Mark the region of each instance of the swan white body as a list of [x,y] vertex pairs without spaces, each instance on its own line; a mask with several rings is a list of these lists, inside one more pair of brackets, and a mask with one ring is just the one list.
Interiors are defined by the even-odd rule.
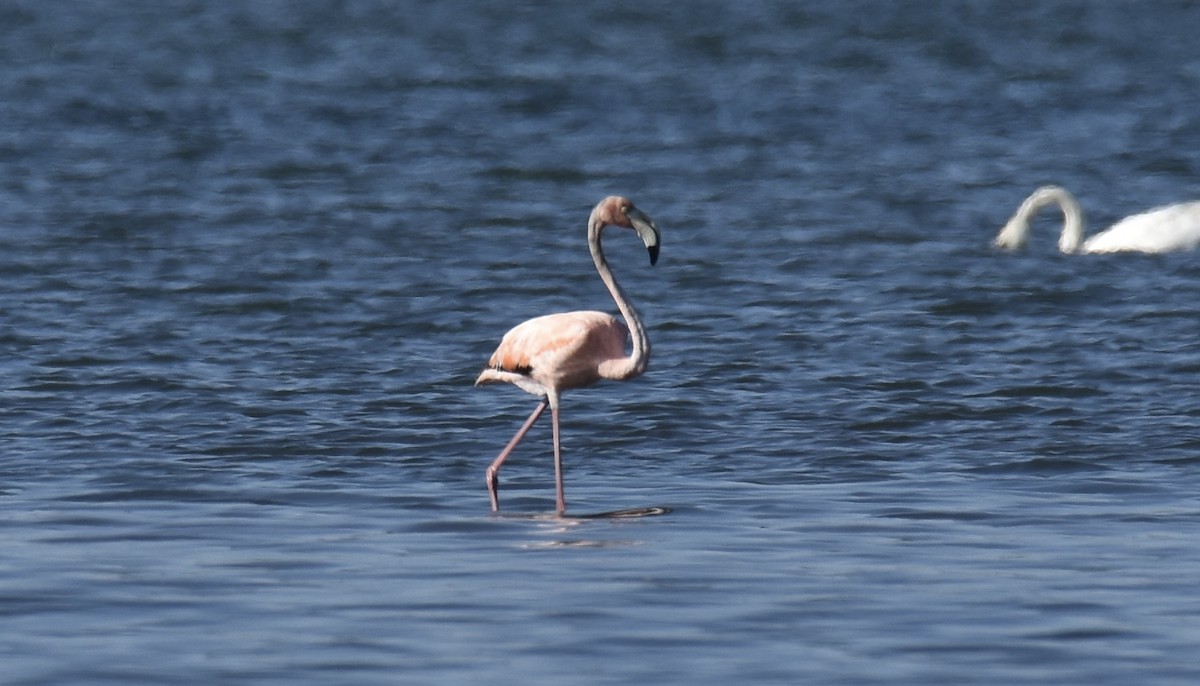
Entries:
[[1158,253],[1192,249],[1200,245],[1200,201],[1165,206],[1125,218],[1105,231],[1085,240],[1083,214],[1079,204],[1069,192],[1059,186],[1046,186],[1038,189],[1026,199],[994,240],[994,246],[1001,248],[1021,248],[1027,240],[1030,221],[1041,208],[1056,203],[1064,214],[1064,224],[1059,243],[1060,250],[1065,253],[1090,253],[1131,252]]

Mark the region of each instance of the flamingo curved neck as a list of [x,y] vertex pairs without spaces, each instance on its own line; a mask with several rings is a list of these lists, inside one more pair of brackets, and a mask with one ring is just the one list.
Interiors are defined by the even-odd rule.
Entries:
[[650,353],[650,343],[640,319],[617,282],[608,264],[601,247],[601,234],[606,225],[594,217],[589,223],[588,234],[589,248],[596,268],[602,280],[609,291],[627,325],[632,341],[632,352],[630,356],[609,362],[601,366],[601,377],[617,380],[626,379],[642,374],[646,369]]

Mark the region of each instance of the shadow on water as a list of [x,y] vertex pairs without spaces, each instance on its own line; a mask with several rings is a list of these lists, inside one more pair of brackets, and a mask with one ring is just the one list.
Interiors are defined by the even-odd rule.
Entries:
[[505,518],[569,521],[574,520],[621,519],[626,519],[666,515],[672,512],[672,508],[660,506],[650,506],[652,507],[633,508],[587,514],[572,514],[568,515],[546,514],[500,514],[497,516]]
[[524,516],[518,515],[514,518],[527,518],[552,525],[545,533],[552,535],[554,539],[523,544],[518,547],[528,550],[538,550],[568,548],[620,548],[641,545],[643,541],[628,539],[609,539],[596,536],[588,537],[566,538],[565,533],[584,533],[583,525],[604,520],[627,520],[666,515],[672,512],[671,508],[663,507],[645,507],[586,514],[557,515],[553,514]]
[[[530,531],[524,527],[522,533],[511,541],[519,549],[534,550],[564,548],[616,548],[641,545],[643,541],[621,538],[608,538],[604,535],[614,529],[596,529],[593,524],[604,521],[618,522],[666,515],[672,513],[672,508],[661,506],[651,506],[593,513],[560,515],[550,512],[503,512],[490,514],[487,520],[490,524],[532,522],[538,539],[531,541],[526,538]],[[427,523],[420,530],[456,531],[461,533],[466,529],[477,531],[485,525],[483,520],[474,520],[469,525],[461,521],[454,523],[443,522],[439,524]]]

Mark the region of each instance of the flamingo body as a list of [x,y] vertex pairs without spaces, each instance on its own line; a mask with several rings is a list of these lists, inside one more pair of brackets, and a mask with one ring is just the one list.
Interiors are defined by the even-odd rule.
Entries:
[[[602,379],[623,380],[639,376],[646,368],[650,353],[650,343],[638,316],[613,277],[601,248],[601,233],[608,225],[633,229],[646,245],[652,266],[656,261],[659,247],[659,232],[653,221],[622,196],[609,196],[595,206],[588,221],[588,244],[598,273],[608,289],[626,323],[604,312],[579,311],[546,315],[525,321],[508,331],[475,382],[476,386],[494,383],[512,383],[526,392],[542,397],[538,406],[487,469],[486,479],[493,512],[498,510],[498,472],[504,462],[547,407],[552,411],[557,513],[565,513],[559,425],[559,399],[562,391],[591,385]],[[626,340],[631,340],[632,353],[626,356]]]
[[476,386],[492,382],[510,382],[536,395],[546,395],[548,390],[559,391],[589,386],[604,378],[609,378],[609,368],[624,359],[628,328],[612,315],[597,311],[575,311],[537,317],[519,324],[506,334],[477,380]]
[[1059,249],[1065,253],[1097,253],[1130,252],[1157,253],[1191,249],[1200,246],[1200,202],[1181,203],[1158,208],[1125,218],[1103,232],[1084,240],[1084,223],[1082,210],[1073,195],[1059,186],[1045,186],[1038,189],[1026,199],[997,236],[993,245],[1002,248],[1019,248],[1025,244],[1029,230],[1029,223],[1039,210],[1048,205],[1057,204],[1063,213],[1064,223],[1059,242]]

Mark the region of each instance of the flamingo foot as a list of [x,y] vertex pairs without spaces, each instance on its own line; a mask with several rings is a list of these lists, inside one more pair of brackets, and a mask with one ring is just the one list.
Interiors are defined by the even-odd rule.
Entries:
[[486,479],[491,505],[491,511],[495,512],[499,512],[498,487],[498,470],[490,467],[486,472]]

